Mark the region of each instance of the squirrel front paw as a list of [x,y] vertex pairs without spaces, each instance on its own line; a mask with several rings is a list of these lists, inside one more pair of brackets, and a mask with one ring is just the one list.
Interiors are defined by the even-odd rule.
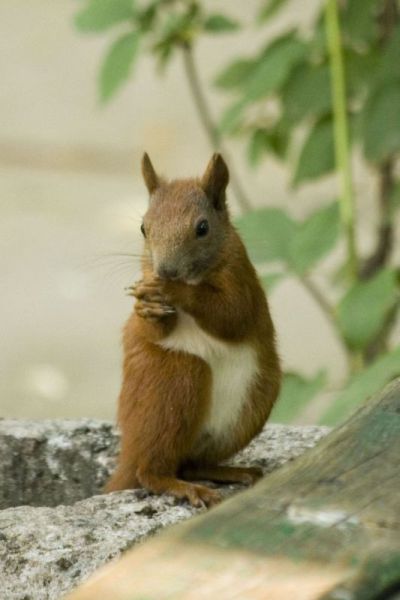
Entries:
[[138,300],[135,305],[135,312],[141,317],[146,319],[155,320],[162,319],[176,314],[176,309],[173,307],[162,302],[151,302],[144,300]]
[[131,286],[125,288],[127,295],[135,297],[138,300],[143,300],[150,303],[159,303],[164,301],[165,297],[163,293],[161,281],[155,279],[150,281],[140,280]]
[[127,294],[136,298],[135,311],[140,317],[151,320],[159,320],[176,314],[176,310],[166,299],[163,293],[161,281],[155,280],[147,281],[141,280],[126,289]]

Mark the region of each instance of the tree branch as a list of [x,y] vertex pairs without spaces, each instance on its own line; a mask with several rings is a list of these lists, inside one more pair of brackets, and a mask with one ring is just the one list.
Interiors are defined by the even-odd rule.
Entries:
[[[395,164],[394,158],[390,155],[379,167],[379,190],[378,194],[379,220],[376,247],[360,268],[360,278],[367,279],[372,277],[389,262],[394,243],[394,231],[392,213],[390,204],[395,182],[394,172]],[[389,336],[396,322],[399,308],[398,302],[388,314],[381,329],[365,350],[364,355],[365,362],[370,362],[378,355],[387,349]],[[396,0],[386,0],[378,17],[380,32],[379,40],[381,47],[391,38],[400,18],[399,9]]]
[[358,274],[358,261],[355,236],[355,214],[350,155],[349,132],[347,113],[347,103],[343,56],[338,5],[337,0],[326,0],[325,7],[325,24],[330,66],[332,95],[335,156],[336,166],[339,178],[340,188],[339,204],[342,226],[346,237],[348,260],[352,275],[356,281]]
[[[364,262],[360,269],[360,278],[365,279],[369,279],[386,264],[392,251],[394,234],[390,208],[390,201],[395,182],[393,171],[394,171],[394,157],[390,157],[379,166],[379,179],[380,177],[378,199],[380,216],[379,217],[378,234],[376,248],[372,253]],[[386,0],[378,17],[378,22],[380,30],[379,37],[379,41],[381,48],[390,39],[399,20],[399,10],[396,0]]]
[[380,166],[379,213],[380,211],[378,230],[378,237],[376,247],[370,256],[364,262],[360,269],[360,279],[368,279],[374,276],[387,262],[390,256],[392,250],[394,233],[392,220],[390,214],[390,201],[392,192],[394,187],[393,164],[393,159],[389,158]]
[[196,65],[194,60],[192,47],[187,43],[182,46],[184,66],[186,76],[192,96],[198,115],[212,147],[216,151],[221,151],[229,164],[231,184],[236,198],[242,212],[246,212],[252,209],[251,204],[241,185],[233,165],[232,160],[222,142],[221,135],[212,118],[211,113],[201,86]]

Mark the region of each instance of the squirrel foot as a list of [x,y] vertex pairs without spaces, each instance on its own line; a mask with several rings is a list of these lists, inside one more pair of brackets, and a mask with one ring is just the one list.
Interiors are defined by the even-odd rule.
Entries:
[[219,503],[222,499],[219,492],[206,486],[185,481],[172,477],[154,475],[148,472],[139,469],[137,472],[138,479],[141,485],[150,491],[157,494],[168,493],[181,500],[186,498],[193,507],[199,508],[210,507]]
[[189,502],[192,506],[197,508],[206,507],[211,507],[221,502],[222,498],[219,492],[210,488],[206,486],[195,484],[187,484],[185,494],[185,496]]
[[212,466],[198,467],[194,466],[183,468],[181,475],[184,479],[193,480],[206,480],[224,483],[240,483],[246,485],[252,485],[264,475],[261,469],[257,467]]

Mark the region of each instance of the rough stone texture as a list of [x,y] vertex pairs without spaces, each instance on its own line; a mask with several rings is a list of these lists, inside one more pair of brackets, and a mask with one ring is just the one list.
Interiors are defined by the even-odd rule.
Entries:
[[111,423],[86,419],[76,420],[59,420],[27,421],[2,419],[0,425],[0,508],[25,504],[36,506],[56,506],[60,504],[69,504],[99,493],[113,465],[118,443],[118,435]]
[[[23,422],[2,420],[0,424],[0,496],[3,506],[30,504],[35,506],[20,506],[0,511],[0,597],[9,600],[50,600],[57,599],[84,579],[98,567],[161,528],[188,518],[198,512],[187,505],[177,503],[170,496],[155,497],[142,490],[120,492],[112,494],[91,496],[99,491],[113,464],[113,456],[118,443],[117,434],[110,424],[88,420],[74,421]],[[235,458],[235,462],[261,466],[266,473],[291,460],[316,443],[329,429],[318,427],[293,427],[269,425],[253,443]],[[224,486],[221,490],[227,496],[238,490],[239,486]],[[63,505],[51,508],[61,501]]]

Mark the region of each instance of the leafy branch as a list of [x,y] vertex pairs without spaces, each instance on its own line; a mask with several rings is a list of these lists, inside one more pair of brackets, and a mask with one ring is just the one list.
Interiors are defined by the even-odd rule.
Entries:
[[[339,393],[324,417],[326,422],[333,422],[344,416],[365,397],[400,372],[400,346],[392,341],[398,321],[400,302],[400,268],[393,263],[392,252],[397,234],[395,225],[400,203],[400,74],[398,68],[400,49],[400,22],[398,0],[325,0],[310,32],[295,27],[273,38],[269,36],[253,55],[240,55],[215,77],[214,86],[227,97],[227,106],[218,123],[214,120],[194,57],[196,42],[201,37],[235,33],[242,25],[224,13],[207,12],[199,0],[101,0],[84,0],[74,22],[81,32],[101,34],[116,32],[100,69],[99,88],[101,100],[108,102],[134,73],[134,66],[141,53],[152,53],[161,73],[175,55],[182,55],[184,72],[198,116],[212,147],[227,154],[226,143],[231,135],[243,140],[250,165],[254,168],[271,156],[285,163],[291,173],[292,186],[296,188],[336,172],[339,182],[338,200],[321,199],[321,205],[301,220],[294,220],[287,211],[278,207],[253,210],[230,160],[233,189],[243,214],[236,222],[267,289],[277,286],[289,276],[294,276],[320,308],[341,346],[347,361],[349,374],[345,391]],[[376,242],[369,252],[362,251],[359,214],[364,210],[363,199],[352,182],[351,159],[355,149],[361,154],[366,168],[375,173],[379,185],[375,197],[378,213],[375,230]],[[312,398],[327,386],[326,373],[320,372],[310,379],[295,373],[287,373],[278,410],[279,417],[296,418]],[[312,276],[322,261],[340,245],[345,248],[344,264],[336,266],[321,290]],[[255,22],[261,28],[292,0],[263,0]]]
[[197,114],[213,150],[223,152],[230,165],[231,185],[239,206],[243,212],[251,209],[251,204],[242,186],[217,125],[213,120],[197,70],[193,54],[193,45],[197,37],[202,33],[216,35],[236,31],[238,24],[227,16],[220,14],[204,14],[199,3],[194,1],[186,2],[179,0],[153,0],[141,8],[131,0],[90,0],[75,17],[75,24],[79,30],[90,33],[99,33],[119,25],[127,29],[111,46],[104,59],[100,70],[99,85],[100,97],[103,102],[108,102],[132,74],[134,66],[144,41],[149,41],[154,55],[160,67],[164,68],[178,50],[183,56],[184,72]]
[[348,125],[345,80],[342,47],[342,42],[340,30],[338,8],[336,0],[326,0],[325,11],[326,33],[330,64],[332,94],[334,141],[337,170],[340,180],[340,187],[339,204],[342,223],[346,239],[349,270],[354,280],[358,278],[358,261],[355,238],[354,201],[350,158],[349,130]]
[[251,210],[251,204],[242,187],[239,179],[233,166],[233,161],[226,147],[223,143],[221,134],[217,126],[213,120],[198,75],[193,55],[193,50],[190,44],[184,44],[182,48],[185,74],[199,118],[208,137],[213,150],[222,152],[230,167],[230,172],[231,186],[233,190],[242,213]]

